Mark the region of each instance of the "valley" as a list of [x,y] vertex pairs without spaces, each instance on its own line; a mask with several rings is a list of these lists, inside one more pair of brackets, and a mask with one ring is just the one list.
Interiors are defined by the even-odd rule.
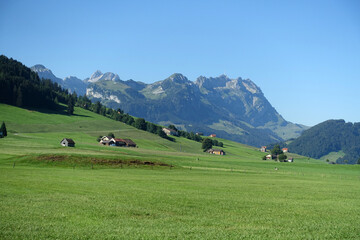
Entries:
[[[294,164],[260,160],[264,154],[257,148],[223,139],[226,156],[211,155],[203,152],[200,143],[176,136],[176,143],[77,107],[72,116],[62,112],[51,112],[38,109],[26,109],[0,104],[0,120],[6,122],[8,136],[0,140],[0,182],[1,186],[0,205],[0,239],[59,238],[100,239],[123,238],[133,239],[184,238],[188,239],[219,238],[255,239],[264,238],[299,239],[310,238],[355,239],[360,235],[360,228],[355,224],[359,219],[360,195],[359,165],[330,165],[325,162],[289,153],[295,159]],[[111,132],[122,138],[131,138],[139,148],[112,147],[100,145],[95,139],[100,135],[105,135]],[[73,148],[60,146],[60,141],[65,137],[72,138],[76,144]],[[139,164],[145,162],[159,163],[154,165]]]

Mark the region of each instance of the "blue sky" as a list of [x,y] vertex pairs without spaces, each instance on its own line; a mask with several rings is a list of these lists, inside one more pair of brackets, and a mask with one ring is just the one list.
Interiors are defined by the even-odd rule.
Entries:
[[225,74],[231,78],[250,78],[260,87],[269,101],[286,120],[311,126],[328,119],[341,119],[360,123],[360,0],[266,1],[136,1],[36,1],[0,0],[0,53],[20,61],[29,67],[39,63],[51,69],[55,75],[62,78],[71,75],[84,79],[97,70],[117,73],[122,80],[132,79],[149,83],[164,79],[173,73],[181,73],[193,81],[200,76],[213,77]]

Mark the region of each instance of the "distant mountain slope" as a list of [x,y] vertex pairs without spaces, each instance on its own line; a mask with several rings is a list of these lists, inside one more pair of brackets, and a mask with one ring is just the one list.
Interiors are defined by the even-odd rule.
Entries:
[[343,163],[356,164],[360,156],[360,123],[347,123],[343,120],[328,120],[313,127],[303,132],[302,135],[287,145],[290,151],[299,154],[315,158],[319,158],[333,152],[343,151],[346,155],[337,160],[338,163]]
[[63,86],[63,80],[55,76],[50,69],[46,68],[44,65],[38,64],[30,68],[33,71],[39,74],[38,75],[38,76],[43,79],[48,79],[52,80],[52,81],[57,83],[61,86]]
[[71,92],[75,91],[80,95],[86,94],[93,102],[98,101],[107,106],[115,109],[120,108],[132,115],[144,118],[150,121],[164,125],[173,124],[182,129],[187,131],[202,132],[207,135],[214,133],[221,137],[247,144],[258,146],[299,136],[308,127],[286,121],[270,104],[258,86],[250,80],[241,78],[231,79],[224,75],[213,78],[199,77],[194,83],[178,72],[163,80],[148,84],[131,80],[124,81],[116,74],[109,72],[103,73],[99,70],[83,81],[75,77],[69,77],[62,80],[54,76],[50,70],[41,65],[37,65],[32,68],[40,77],[49,78],[56,82],[60,82],[61,86]]
[[166,79],[152,84],[130,81],[122,81],[100,80],[88,85],[87,96],[95,101],[99,101],[113,108],[121,108],[132,115],[145,118],[150,121],[162,124],[174,124],[188,131],[202,132],[206,134],[215,133],[222,137],[256,146],[298,136],[307,127],[288,122],[282,118],[267,100],[259,87],[249,79],[231,79],[224,75],[214,78],[199,77],[194,83],[181,74],[177,73],[172,75]]
[[43,79],[49,79],[58,84],[65,89],[69,90],[71,92],[76,92],[77,94],[82,96],[86,94],[86,89],[87,85],[86,82],[82,81],[82,80],[72,76],[68,77],[64,79],[59,78],[54,75],[51,70],[40,64],[38,64],[31,67],[32,71],[37,73],[40,78]]
[[76,77],[72,76],[64,78],[62,87],[71,91],[69,92],[76,92],[78,95],[82,96],[86,94],[86,90],[87,84],[85,83],[80,79]]

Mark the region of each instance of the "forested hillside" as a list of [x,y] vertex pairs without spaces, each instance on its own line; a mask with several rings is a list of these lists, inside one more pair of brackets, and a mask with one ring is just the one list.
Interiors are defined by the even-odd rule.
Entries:
[[67,91],[62,89],[57,83],[54,83],[49,80],[40,80],[37,74],[16,60],[10,59],[3,55],[0,55],[0,102],[3,103],[14,105],[21,107],[40,107],[50,109],[54,109],[58,107],[57,102],[66,102],[69,96]]
[[343,120],[328,120],[313,127],[303,132],[301,136],[288,144],[282,144],[283,147],[287,146],[291,152],[315,158],[319,158],[333,152],[344,151],[345,156],[337,160],[337,163],[357,164],[360,157],[360,123],[347,123]]

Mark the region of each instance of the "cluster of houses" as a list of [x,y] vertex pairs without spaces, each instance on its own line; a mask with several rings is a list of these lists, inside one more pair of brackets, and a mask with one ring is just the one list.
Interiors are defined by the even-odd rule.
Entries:
[[[103,136],[100,141],[100,144],[108,146],[135,147],[137,146],[135,142],[134,142],[130,139],[113,138],[108,136]],[[73,139],[69,138],[65,138],[61,140],[60,144],[65,147],[75,147],[75,143]]]
[[[266,158],[266,160],[275,159],[277,159],[278,156],[270,154],[269,154],[265,156]],[[283,161],[286,162],[294,162],[294,159],[295,158],[291,157],[285,160]],[[267,148],[266,146],[262,146],[260,149],[261,152],[267,152]],[[283,153],[285,153],[289,152],[288,148],[282,148]]]
[[[109,136],[104,136],[100,139],[99,143],[103,145],[109,146],[128,147],[137,147],[136,143],[134,142],[130,139],[126,139],[116,138]],[[62,146],[71,147],[75,147],[75,143],[73,139],[69,138],[63,138],[60,143]],[[168,135],[174,136],[178,136],[178,132],[175,130],[168,128],[162,128],[163,132]],[[211,154],[218,155],[225,155],[224,151],[220,149],[210,149],[206,151]],[[216,137],[216,135],[211,133],[210,137]],[[197,135],[204,135],[201,133],[197,133]],[[265,146],[265,150],[266,152],[266,148]]]
[[[267,155],[266,156],[266,160],[278,159],[277,158],[277,156],[275,155],[269,154]],[[289,158],[283,161],[286,162],[294,162],[294,158],[292,157]]]
[[[266,152],[267,151],[267,147],[266,146],[262,146],[260,149],[261,152]],[[282,148],[283,153],[284,153],[288,152],[288,148]]]

